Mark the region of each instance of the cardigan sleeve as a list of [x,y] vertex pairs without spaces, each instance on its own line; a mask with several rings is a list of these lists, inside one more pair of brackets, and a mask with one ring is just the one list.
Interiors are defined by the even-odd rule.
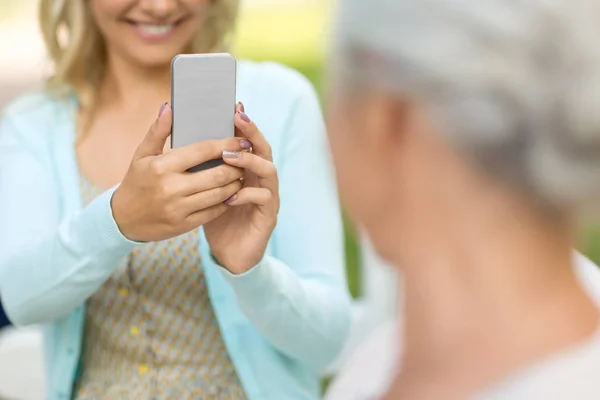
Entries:
[[11,322],[17,325],[25,325],[49,322],[64,316],[81,304],[110,276],[121,257],[130,252],[135,245],[121,234],[113,218],[110,203],[113,190],[105,192],[82,210],[59,221],[59,197],[56,192],[57,184],[50,168],[44,160],[7,116],[0,123],[0,294],[4,308]]

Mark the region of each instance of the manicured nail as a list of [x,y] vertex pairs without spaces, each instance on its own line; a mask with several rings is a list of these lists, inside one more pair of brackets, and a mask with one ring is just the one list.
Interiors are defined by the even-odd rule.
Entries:
[[224,203],[228,205],[234,202],[237,198],[237,194],[233,194],[235,195],[230,196]]
[[164,110],[168,103],[169,102],[166,102],[162,104],[159,110],[159,111],[158,117],[159,119],[162,114]]
[[222,153],[222,157],[225,158],[229,158],[231,159],[238,158],[242,155],[240,154],[242,153],[235,151],[224,150]]
[[249,149],[253,146],[251,142],[250,141],[246,139],[242,139],[240,142],[240,147],[243,149]]
[[251,121],[249,117],[242,111],[239,112],[239,113],[242,120],[248,123],[252,122]]
[[237,104],[239,104],[239,107],[241,112],[245,112],[244,104],[241,101]]

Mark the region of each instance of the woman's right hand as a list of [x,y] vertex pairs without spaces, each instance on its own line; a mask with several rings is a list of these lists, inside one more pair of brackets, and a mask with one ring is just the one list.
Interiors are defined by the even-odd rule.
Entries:
[[122,234],[131,241],[145,242],[165,240],[190,231],[224,213],[229,207],[223,202],[240,190],[243,170],[227,165],[217,167],[193,173],[186,172],[188,169],[209,160],[220,159],[223,150],[241,151],[248,142],[238,137],[220,140],[212,140],[200,142],[184,147],[164,152],[165,143],[171,132],[172,120],[172,111],[167,103],[161,109],[161,113],[136,151],[129,168],[120,186],[116,189],[111,202],[113,216]]

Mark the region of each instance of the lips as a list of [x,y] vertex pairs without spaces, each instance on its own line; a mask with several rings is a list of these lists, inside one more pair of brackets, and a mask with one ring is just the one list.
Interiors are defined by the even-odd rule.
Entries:
[[136,27],[143,33],[150,35],[163,35],[167,33],[172,30],[175,26],[175,24],[158,25],[154,25],[136,24]]
[[138,21],[127,19],[126,22],[135,28],[138,33],[143,37],[149,39],[160,39],[168,37],[173,30],[179,25],[187,19],[187,17],[183,17],[178,19],[173,22],[168,23],[162,22],[156,22]]

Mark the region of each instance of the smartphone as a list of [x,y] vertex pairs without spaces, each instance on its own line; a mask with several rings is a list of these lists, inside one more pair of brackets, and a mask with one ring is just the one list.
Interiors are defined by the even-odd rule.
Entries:
[[[171,91],[172,123],[171,148],[179,148],[197,142],[213,139],[222,139],[234,136],[234,123],[236,92],[236,60],[231,54],[223,53],[213,53],[209,54],[184,54],[175,56],[172,60],[171,67]],[[190,173],[222,165],[224,160],[220,159],[208,161],[190,169]]]

